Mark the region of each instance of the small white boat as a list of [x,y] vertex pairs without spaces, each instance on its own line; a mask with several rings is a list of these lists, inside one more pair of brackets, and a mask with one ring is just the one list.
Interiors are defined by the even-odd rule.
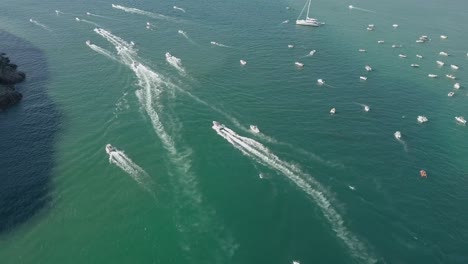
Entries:
[[401,140],[401,136],[402,136],[400,131],[396,131],[394,134],[395,138],[399,140],[400,138]]
[[419,64],[411,64],[411,67],[415,67],[416,68],[420,66]]
[[89,40],[87,40],[86,43],[87,45],[91,45],[91,41]]
[[117,150],[110,144],[107,144],[105,148],[107,154],[111,154],[109,153],[113,152]]
[[372,69],[369,65],[365,65],[366,72],[367,71],[369,72],[372,71]]
[[318,79],[317,81],[318,85],[322,85],[326,83],[325,82],[323,79]]
[[444,62],[440,61],[436,61],[437,65],[439,66],[443,66],[444,64]]
[[424,35],[423,35],[419,37],[420,40],[427,41],[429,40],[428,36]]
[[452,96],[456,93],[452,92],[449,92],[448,95],[448,97],[454,97]]
[[365,80],[363,81],[367,80],[367,77],[363,76],[360,76],[360,80]]
[[79,21],[81,20],[77,17],[75,17],[76,22],[77,21]]
[[303,63],[299,62],[295,62],[295,65],[298,67],[302,67],[305,65]]
[[253,125],[250,125],[250,130],[254,133],[259,133],[260,132],[257,126]]
[[181,34],[187,34],[182,30],[178,30],[178,33]]
[[209,42],[213,45],[218,45],[218,43],[214,41]]
[[419,39],[415,41],[417,42],[415,43],[423,43],[426,41]]
[[368,27],[373,28],[374,28],[375,25],[373,24],[368,24]]
[[440,54],[438,55],[443,56],[449,56],[449,54],[443,51],[442,51],[438,53]]
[[366,105],[364,105],[364,110],[365,112],[369,112],[370,111],[370,107]]
[[146,22],[147,27],[148,26],[151,26],[151,23],[150,22]]
[[418,115],[417,120],[419,123],[423,123],[428,122],[428,120],[426,116],[419,116]]
[[300,262],[298,261],[293,261],[292,264],[300,264]]
[[450,65],[451,69],[456,70],[460,69],[459,68],[459,66],[452,64]]
[[450,74],[446,74],[446,77],[450,79],[455,80],[456,78],[454,75]]
[[407,56],[403,54],[402,54],[397,55],[401,58],[406,58]]
[[384,42],[384,40],[380,40],[376,42],[379,44],[383,44]]
[[247,62],[246,61],[241,59],[240,62],[241,65],[243,66],[247,64]]
[[460,89],[461,85],[460,87],[460,83],[455,83],[453,87],[456,89]]
[[440,35],[440,38],[442,39],[446,39],[449,37],[445,35]]
[[220,123],[216,121],[213,121],[213,126],[211,127],[217,130],[224,128],[224,126]]
[[416,56],[417,58],[422,59],[424,57],[422,55],[418,54]]
[[392,48],[400,48],[403,46],[401,45],[394,44],[393,43]]
[[366,29],[369,31],[373,31],[375,29],[372,27],[367,27]]
[[330,111],[330,114],[335,114],[336,113],[336,109],[334,108],[333,107]]
[[394,28],[398,28],[400,26],[398,24],[394,24],[392,25]]
[[350,8],[348,9],[353,9],[355,7],[352,5],[347,6]]
[[439,76],[435,74],[428,74],[428,77],[432,78],[436,78]]
[[290,44],[289,43],[288,48],[294,48],[294,45]]
[[366,52],[366,50],[364,49],[359,49],[359,52]]
[[[90,12],[86,12],[86,15],[91,15],[91,13]],[[56,9],[56,11],[57,11],[57,10]]]
[[466,124],[466,121],[463,116],[459,116],[455,117],[455,120],[460,123],[462,124]]
[[313,50],[309,52],[309,56],[313,56],[316,52],[316,50]]

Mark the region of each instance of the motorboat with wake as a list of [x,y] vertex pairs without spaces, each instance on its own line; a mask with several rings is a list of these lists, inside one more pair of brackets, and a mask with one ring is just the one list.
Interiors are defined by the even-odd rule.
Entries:
[[322,85],[326,83],[325,82],[323,79],[318,79],[317,81],[318,85]]
[[368,105],[364,105],[364,110],[365,112],[369,112],[370,111],[370,107]]
[[303,63],[299,62],[295,62],[295,65],[298,67],[302,67],[305,65]]
[[449,54],[443,51],[442,51],[438,53],[440,54],[438,55],[445,56],[449,56]]
[[250,130],[254,133],[259,133],[260,131],[257,126],[253,125],[250,125]]
[[411,67],[417,68],[421,65],[418,64],[411,64]]
[[109,154],[113,152],[117,151],[111,144],[107,144],[105,148],[107,154]]
[[394,134],[394,137],[398,140],[400,140],[402,135],[401,136],[401,132],[400,131],[396,131]]
[[436,62],[438,66],[444,66],[445,63],[441,61],[437,60]]
[[456,89],[460,89],[461,86],[460,83],[455,83],[453,87]]
[[425,116],[419,116],[418,115],[417,120],[419,123],[423,123],[428,122],[428,118]]
[[428,77],[432,78],[436,78],[439,76],[435,74],[428,74]]
[[449,37],[446,35],[441,35],[440,38],[442,39],[446,39]]
[[223,127],[225,126],[220,123],[216,121],[211,122],[213,123],[213,124],[212,128],[216,130],[219,130],[225,128]]
[[89,40],[87,40],[86,43],[88,46],[91,45],[91,41]]
[[465,120],[463,116],[458,116],[454,118],[456,119],[455,120],[460,123],[462,124],[466,124],[467,121]]
[[247,64],[247,62],[246,61],[241,59],[240,62],[241,65],[243,66]]
[[450,79],[455,80],[456,78],[454,75],[450,74],[446,74],[446,77]]
[[416,54],[416,57],[420,59],[424,58],[423,57],[422,55],[418,54]]
[[334,108],[333,107],[330,111],[330,115],[331,113],[332,115],[336,113],[336,109]]
[[449,92],[448,95],[448,97],[454,97],[452,96],[456,93],[452,92]]
[[459,66],[452,64],[450,65],[451,69],[456,70],[460,69],[459,68]]
[[367,71],[369,72],[372,71],[372,69],[369,65],[365,65],[366,72]]
[[360,76],[360,80],[366,81],[367,79],[368,78],[364,76]]

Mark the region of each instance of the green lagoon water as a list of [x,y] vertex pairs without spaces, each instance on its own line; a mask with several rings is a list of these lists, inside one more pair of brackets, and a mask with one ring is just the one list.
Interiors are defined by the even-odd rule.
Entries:
[[[442,1],[312,1],[312,15],[327,23],[318,29],[293,25],[304,3],[296,0],[182,1],[23,1],[3,0],[0,9],[0,27],[1,33],[0,48],[28,74],[28,80],[17,88],[26,96],[20,105],[1,115],[0,164],[0,198],[0,263],[226,263],[340,263],[468,263],[468,128],[455,122],[454,116],[468,116],[467,1]],[[165,60],[166,51],[182,60],[179,69]],[[456,75],[463,88],[455,91],[447,73]],[[214,119],[228,127],[218,133],[211,127]],[[110,156],[104,151],[108,142],[119,150]],[[414,41],[423,34],[432,40],[421,45]],[[418,114],[430,118],[427,124],[417,124]],[[260,134],[249,132],[250,123],[259,126]],[[428,179],[419,178],[420,169],[427,170]],[[403,135],[400,142],[392,134],[399,129]],[[305,64],[301,70],[293,65],[296,60]],[[450,70],[450,63],[460,65],[459,71]],[[317,86],[318,77],[327,81],[325,86]],[[370,64],[375,71],[367,73],[363,66]],[[366,31],[367,24],[375,24],[375,31]],[[447,64],[438,68],[435,61],[442,60]],[[439,74],[437,79],[427,78],[428,73]],[[438,56],[439,51],[449,52],[449,57]],[[338,110],[333,116],[328,113],[333,106]],[[363,111],[363,104],[370,106],[371,112]],[[421,68],[410,68],[411,63],[419,63]],[[360,81],[358,76],[368,76],[368,81]],[[239,64],[240,58],[248,62],[244,67]],[[447,40],[439,39],[440,34],[449,35]],[[391,44],[401,44],[403,48],[392,48]]]

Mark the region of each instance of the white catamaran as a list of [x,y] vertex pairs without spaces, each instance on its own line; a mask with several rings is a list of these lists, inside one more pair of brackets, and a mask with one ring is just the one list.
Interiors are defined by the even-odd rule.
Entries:
[[[323,23],[318,21],[317,19],[309,17],[310,6],[311,0],[307,0],[306,3],[303,8],[296,21],[296,25],[310,26],[317,27],[325,23]],[[300,19],[306,7],[307,7],[307,11],[305,19]]]

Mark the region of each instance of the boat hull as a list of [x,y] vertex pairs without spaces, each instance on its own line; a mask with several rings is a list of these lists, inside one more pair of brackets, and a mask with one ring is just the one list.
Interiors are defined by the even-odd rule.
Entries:
[[315,21],[305,20],[296,20],[296,25],[309,26],[315,27],[319,27],[320,25],[320,23]]

